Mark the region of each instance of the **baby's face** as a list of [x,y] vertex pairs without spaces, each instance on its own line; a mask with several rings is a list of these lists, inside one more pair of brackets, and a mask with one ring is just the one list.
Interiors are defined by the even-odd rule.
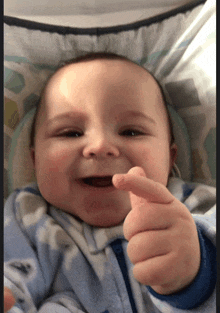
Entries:
[[59,70],[52,78],[47,87],[37,121],[34,157],[34,162],[39,189],[46,200],[53,205],[79,218],[89,224],[100,227],[108,227],[120,224],[131,209],[128,192],[117,190],[111,183],[112,176],[117,173],[125,173],[134,166],[141,166],[145,171],[147,177],[166,185],[174,159],[175,147],[170,147],[169,127],[165,109],[157,84],[147,72],[136,65],[126,61],[116,60],[95,60],[69,65]]

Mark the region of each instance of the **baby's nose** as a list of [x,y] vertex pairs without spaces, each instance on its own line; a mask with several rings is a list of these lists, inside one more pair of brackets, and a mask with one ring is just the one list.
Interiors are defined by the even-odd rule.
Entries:
[[101,137],[103,138],[95,138],[91,139],[91,142],[84,147],[83,153],[84,157],[88,158],[95,157],[99,158],[114,157],[118,157],[120,153],[119,154],[119,149],[116,144],[111,141],[107,138],[105,137]]

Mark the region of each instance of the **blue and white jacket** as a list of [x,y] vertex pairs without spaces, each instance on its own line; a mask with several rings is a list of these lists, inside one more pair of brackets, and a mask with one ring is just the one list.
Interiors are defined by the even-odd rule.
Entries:
[[133,266],[128,258],[126,251],[127,243],[123,235],[122,225],[104,229],[90,226],[68,214],[48,204],[40,194],[37,184],[33,183],[13,192],[5,204],[4,252],[4,285],[11,289],[16,299],[16,304],[9,312],[18,313],[22,312],[33,313],[37,312],[44,313],[48,312],[63,313],[80,313],[84,312],[93,313],[145,313],[202,312],[207,313],[216,311],[215,306],[216,265],[215,230],[216,219],[215,212],[215,188],[193,183],[185,183],[178,178],[170,178],[168,188],[192,213],[197,226],[201,249],[201,264],[199,273],[193,283],[181,292],[166,296],[155,293],[150,287],[142,285],[135,280],[132,273]]

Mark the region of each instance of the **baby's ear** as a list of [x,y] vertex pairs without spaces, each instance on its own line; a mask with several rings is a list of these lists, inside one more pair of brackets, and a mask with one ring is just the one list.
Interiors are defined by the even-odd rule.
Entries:
[[172,169],[176,160],[177,156],[177,150],[178,152],[177,145],[174,143],[173,143],[170,148],[170,173]]
[[30,148],[30,153],[33,165],[35,168],[35,150],[32,146],[32,148]]

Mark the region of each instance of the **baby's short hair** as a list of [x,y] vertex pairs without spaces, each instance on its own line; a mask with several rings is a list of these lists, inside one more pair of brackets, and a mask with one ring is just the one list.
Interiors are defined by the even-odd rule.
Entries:
[[[30,134],[30,143],[29,147],[33,149],[35,142],[36,122],[38,114],[39,111],[41,106],[42,98],[45,92],[47,85],[51,78],[58,70],[68,65],[82,62],[95,60],[99,59],[112,60],[120,60],[130,62],[133,64],[135,64],[143,69],[149,73],[146,69],[133,61],[129,59],[124,56],[110,52],[93,52],[83,55],[77,57],[66,61],[61,64],[57,69],[48,79],[41,93],[40,98],[37,104],[37,108],[34,116]],[[160,84],[154,76],[150,73],[151,76],[153,77],[157,84],[161,93],[162,99],[164,104],[167,111],[169,125],[171,140],[171,146],[175,141],[173,133],[173,129],[169,113],[167,108],[167,104],[165,95],[163,90]]]

